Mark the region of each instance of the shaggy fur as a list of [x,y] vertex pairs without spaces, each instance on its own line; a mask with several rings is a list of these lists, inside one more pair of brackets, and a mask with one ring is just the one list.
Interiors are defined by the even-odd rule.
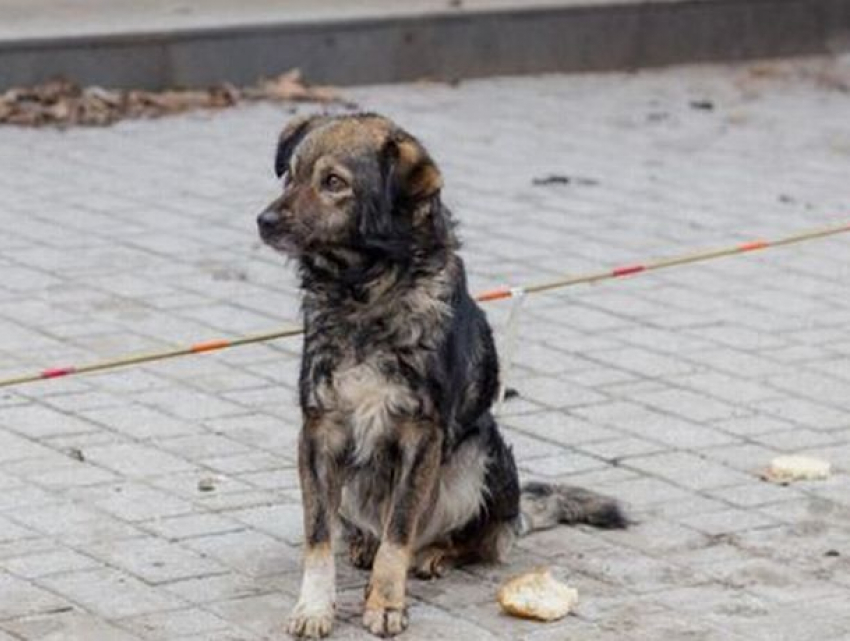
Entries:
[[417,140],[382,116],[366,115],[304,118],[288,124],[280,138],[275,166],[284,191],[257,219],[263,241],[297,261],[302,286],[305,333],[300,383],[300,401],[304,418],[299,451],[306,543],[302,594],[290,619],[289,632],[296,636],[319,637],[330,633],[335,603],[333,537],[340,525],[347,536],[352,563],[372,570],[363,617],[364,626],[381,637],[396,634],[406,628],[405,587],[407,571],[430,578],[461,562],[503,559],[516,535],[562,522],[624,527],[626,520],[615,501],[583,489],[532,483],[521,492],[513,456],[490,413],[499,383],[498,362],[491,331],[484,314],[469,294],[451,215],[441,200],[442,177],[433,160]]

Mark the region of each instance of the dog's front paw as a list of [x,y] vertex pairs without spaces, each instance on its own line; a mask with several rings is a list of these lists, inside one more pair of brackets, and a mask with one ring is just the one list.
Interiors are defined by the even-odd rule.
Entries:
[[388,637],[397,635],[404,631],[408,625],[408,616],[405,608],[387,608],[371,609],[367,608],[364,612],[363,617],[363,624],[371,633],[381,637]]
[[333,627],[334,611],[333,605],[321,606],[312,606],[303,604],[299,602],[293,610],[288,620],[287,630],[290,635],[300,638],[322,638],[329,635]]

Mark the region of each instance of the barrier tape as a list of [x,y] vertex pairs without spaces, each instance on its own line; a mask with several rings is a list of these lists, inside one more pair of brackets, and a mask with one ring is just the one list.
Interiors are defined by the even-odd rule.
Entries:
[[[837,225],[806,231],[774,240],[755,240],[720,249],[696,252],[648,262],[621,266],[610,269],[577,276],[569,276],[520,287],[500,287],[480,293],[475,298],[480,302],[490,302],[584,284],[592,284],[611,279],[622,278],[744,253],[790,245],[850,232],[850,223]],[[230,340],[224,339],[215,339],[176,349],[125,357],[79,366],[54,367],[38,372],[0,380],[0,388],[113,369],[174,358],[187,355],[204,353],[275,340],[301,334],[303,330],[299,325]]]

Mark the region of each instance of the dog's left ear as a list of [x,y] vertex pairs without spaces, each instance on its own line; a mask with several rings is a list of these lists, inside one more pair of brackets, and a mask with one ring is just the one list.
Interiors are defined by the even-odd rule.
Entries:
[[390,136],[385,149],[389,165],[388,185],[391,189],[393,202],[401,201],[411,204],[426,200],[438,194],[443,185],[441,173],[428,153],[419,141],[404,132],[396,132]]
[[276,176],[279,178],[287,171],[293,152],[298,145],[310,131],[318,125],[327,120],[327,117],[314,115],[296,117],[288,122],[279,137],[274,166]]

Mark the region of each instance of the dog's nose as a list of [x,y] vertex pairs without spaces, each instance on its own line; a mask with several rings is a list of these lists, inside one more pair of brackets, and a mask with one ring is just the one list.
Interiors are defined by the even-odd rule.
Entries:
[[273,231],[280,221],[280,217],[279,213],[273,210],[265,210],[257,217],[257,222],[260,233],[267,233]]

